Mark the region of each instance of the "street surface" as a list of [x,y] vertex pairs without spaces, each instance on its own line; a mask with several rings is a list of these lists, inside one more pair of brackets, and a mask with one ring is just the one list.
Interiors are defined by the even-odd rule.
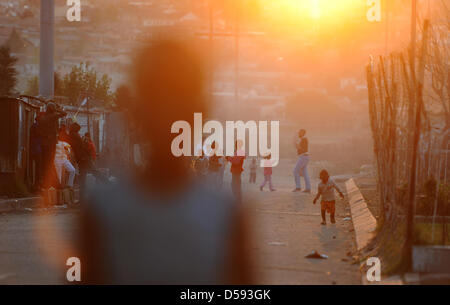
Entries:
[[[317,187],[318,179],[312,179],[313,194],[291,193],[294,186],[292,174],[293,161],[282,161],[280,165],[274,169],[273,180],[277,192],[268,192],[268,185],[263,193],[258,190],[263,177],[261,168],[258,173],[256,186],[248,184],[248,171],[243,173],[244,195],[244,203],[251,206],[250,230],[252,234],[251,247],[252,260],[256,266],[257,284],[360,284],[360,277],[357,264],[352,264],[352,258],[346,254],[355,249],[354,234],[351,221],[343,220],[349,213],[346,202],[337,200],[336,224],[331,225],[327,217],[327,226],[320,225],[320,204],[313,205],[312,200]],[[18,213],[6,213],[0,215],[0,284],[66,284],[65,273],[67,268],[61,254],[66,252],[64,242],[73,242],[76,235],[77,210],[53,209],[48,211],[25,211]],[[327,255],[329,259],[308,259],[303,257],[314,250]],[[310,168],[310,178],[317,177],[317,169]],[[227,173],[226,182],[228,187],[229,174]]]
[[[336,207],[336,224],[331,224],[327,214],[327,226],[321,225],[320,206],[319,201],[315,206],[312,202],[317,190],[319,168],[309,167],[312,189],[312,194],[298,193],[291,193],[295,186],[292,172],[294,161],[281,160],[280,165],[273,169],[273,182],[277,192],[269,192],[267,185],[264,192],[259,192],[259,185],[246,185],[246,193],[255,206],[254,220],[252,228],[255,235],[252,253],[257,260],[259,284],[361,284],[361,278],[358,268],[360,264],[352,264],[353,258],[346,253],[355,249],[354,233],[351,221],[344,221],[343,218],[349,215],[348,202],[338,199]],[[326,259],[306,259],[305,255],[309,254],[314,250],[329,257]],[[258,172],[257,181],[261,184],[262,174]],[[340,189],[345,193],[345,188],[339,184]],[[301,186],[304,187],[303,177]]]
[[[53,210],[48,212],[42,211],[38,214],[34,211],[27,211],[15,213],[6,213],[0,215],[0,284],[58,284],[65,283],[65,273],[58,270],[55,266],[59,266],[62,270],[66,270],[65,261],[59,257],[55,258],[58,253],[62,253],[64,244],[60,241],[73,241],[73,237],[76,232],[76,226],[77,212],[73,210]],[[48,252],[49,248],[53,250],[51,253]]]

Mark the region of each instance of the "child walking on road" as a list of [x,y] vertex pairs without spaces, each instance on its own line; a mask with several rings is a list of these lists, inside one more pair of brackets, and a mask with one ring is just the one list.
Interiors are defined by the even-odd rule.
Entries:
[[321,195],[322,196],[321,205],[321,212],[322,220],[321,224],[326,226],[326,212],[330,213],[330,219],[331,223],[335,223],[335,200],[334,189],[336,189],[342,199],[345,198],[343,194],[334,182],[330,178],[328,173],[325,169],[320,172],[320,177],[321,181],[318,187],[318,192],[316,196],[313,201],[314,205]]
[[260,186],[260,191],[263,191],[263,189],[267,182],[268,184],[269,182],[269,188],[271,192],[275,191],[272,184],[272,164],[270,158],[271,160],[271,156],[269,153],[269,155],[265,157],[264,164],[264,180],[262,184]]

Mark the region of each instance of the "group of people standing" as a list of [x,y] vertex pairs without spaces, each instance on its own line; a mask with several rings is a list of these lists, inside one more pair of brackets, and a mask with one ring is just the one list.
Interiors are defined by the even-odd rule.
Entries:
[[[207,157],[203,154],[203,149],[199,150],[199,156],[193,159],[192,167],[196,175],[201,178],[207,177],[211,180],[213,184],[219,187],[223,186],[223,178],[226,162],[231,164],[230,171],[232,176],[231,185],[232,190],[237,202],[241,202],[242,191],[241,178],[245,157],[245,153],[242,149],[242,141],[237,140],[235,144],[235,155],[224,157],[217,155],[218,147],[214,141],[211,145],[211,156]],[[309,145],[305,129],[300,129],[295,144],[298,156],[293,172],[295,180],[295,188],[293,192],[311,193],[311,185],[308,172],[309,154]],[[325,216],[326,212],[330,213],[330,219],[333,224],[335,221],[335,209],[334,190],[336,190],[343,199],[343,194],[334,182],[330,178],[327,170],[322,170],[320,174],[321,183],[319,183],[317,195],[314,200],[314,204],[322,196],[321,206],[322,224],[326,224]],[[264,175],[264,179],[260,186],[261,192],[268,183],[270,191],[276,191],[272,183],[272,171],[271,154],[265,156],[263,161]],[[250,168],[249,183],[256,183],[256,177],[258,162],[256,158],[252,158]],[[301,177],[304,178],[305,187],[302,191],[301,184]]]
[[212,184],[217,187],[222,187],[225,169],[228,161],[231,165],[230,170],[232,177],[231,187],[237,203],[241,201],[241,175],[244,170],[243,166],[245,158],[245,154],[242,150],[238,149],[240,140],[235,143],[235,155],[225,157],[218,154],[219,148],[215,141],[210,144],[211,151],[210,156],[206,157],[203,152],[203,149],[200,149],[199,154],[200,156],[195,157],[192,162],[192,168],[198,178],[203,178],[207,177],[212,179]]
[[[232,156],[218,156],[218,148],[215,142],[210,145],[211,151],[209,158],[205,156],[202,149],[199,150],[199,156],[193,158],[191,167],[198,178],[208,177],[212,182],[212,184],[218,187],[222,187],[225,168],[228,162],[230,163],[231,183],[231,188],[237,202],[241,202],[242,192],[242,174],[244,171],[244,160],[246,159],[245,152],[242,148],[243,144],[241,140],[237,140],[235,143],[235,154]],[[264,180],[260,186],[260,190],[263,191],[263,189],[268,182],[270,191],[275,191],[272,184],[272,173],[271,156],[270,154],[264,157]],[[252,158],[250,166],[250,176],[249,183],[256,183],[256,174],[258,165],[257,158]]]
[[[36,116],[35,123],[31,126],[30,135],[31,159],[34,165],[35,171],[35,185],[38,190],[43,190],[53,187],[58,189],[66,187],[73,191],[75,176],[77,166],[79,174],[80,196],[84,191],[85,179],[88,172],[96,170],[94,164],[96,157],[96,149],[89,133],[85,133],[82,138],[79,133],[82,128],[78,123],[74,122],[70,124],[67,131],[67,126],[59,123],[60,119],[65,117],[67,114],[63,109],[53,102],[49,102],[46,106],[46,111],[40,113]],[[67,175],[67,182],[64,174],[64,171]]]
[[[199,148],[199,156],[193,157],[191,169],[192,168],[197,177],[202,178],[207,177],[212,179],[212,184],[222,188],[225,168],[228,161],[231,165],[230,170],[232,176],[231,185],[232,191],[237,201],[240,202],[242,194],[242,185],[241,176],[244,170],[243,166],[245,158],[245,153],[242,148],[243,144],[241,140],[237,140],[235,144],[235,152],[234,156],[223,157],[218,155],[218,145],[213,141],[210,146],[211,150],[210,156],[206,157],[204,153],[203,148]],[[305,181],[305,186],[304,193],[311,193],[311,186],[307,168],[309,162],[308,141],[306,137],[306,130],[301,129],[298,134],[298,138],[296,142],[296,147],[298,155],[298,159],[294,168],[293,175],[294,173],[296,187],[292,192],[297,192],[302,191],[301,186],[301,176]],[[267,183],[271,192],[276,191],[272,182],[272,173],[271,154],[265,156],[263,161],[264,175],[264,179],[260,186],[262,192]],[[258,163],[256,158],[252,158],[250,168],[249,183],[256,183],[256,176]]]

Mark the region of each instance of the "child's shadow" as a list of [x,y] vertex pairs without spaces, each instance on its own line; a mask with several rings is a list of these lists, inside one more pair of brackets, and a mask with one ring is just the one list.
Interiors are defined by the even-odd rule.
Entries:
[[339,236],[339,232],[337,227],[336,224],[328,224],[326,225],[321,225],[321,230],[316,232],[316,235],[321,243],[322,246],[325,251],[330,252],[333,250],[335,250],[338,246],[340,242]]

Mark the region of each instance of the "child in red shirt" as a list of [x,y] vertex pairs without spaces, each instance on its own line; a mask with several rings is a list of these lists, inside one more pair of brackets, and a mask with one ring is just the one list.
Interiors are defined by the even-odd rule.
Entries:
[[264,158],[264,180],[262,184],[260,186],[260,191],[263,191],[263,189],[267,182],[268,184],[269,182],[269,188],[271,192],[276,191],[273,187],[272,182],[272,165],[271,156],[270,154]]

